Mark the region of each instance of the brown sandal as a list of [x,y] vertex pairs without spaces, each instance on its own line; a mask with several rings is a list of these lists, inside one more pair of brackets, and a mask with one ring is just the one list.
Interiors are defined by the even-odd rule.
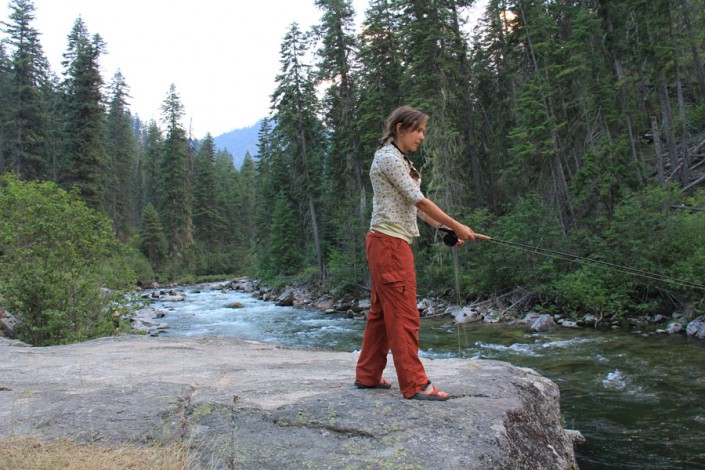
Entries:
[[[419,400],[436,401],[447,401],[450,397],[447,393],[440,390],[435,387],[434,386],[432,391],[428,393],[419,392],[410,398],[411,399]],[[431,387],[431,380],[426,385],[422,390],[423,391],[427,390],[430,385]],[[440,394],[446,395],[444,396]]]
[[392,386],[391,382],[385,381],[387,380],[382,379],[378,384],[369,386],[361,383],[357,381],[354,382],[355,387],[361,389],[390,389]]

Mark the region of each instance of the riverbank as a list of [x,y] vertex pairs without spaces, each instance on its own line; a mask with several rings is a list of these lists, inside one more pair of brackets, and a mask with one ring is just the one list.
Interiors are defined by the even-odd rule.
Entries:
[[[516,308],[526,297],[520,290],[506,296],[465,305],[458,305],[439,297],[421,297],[418,302],[418,308],[422,318],[445,317],[451,318],[455,324],[466,324],[480,322],[493,324],[502,323],[509,325],[525,325],[530,331],[543,332],[558,328],[596,328],[608,330],[625,330],[637,335],[648,336],[655,334],[683,334],[705,341],[705,315],[697,316],[687,312],[674,312],[670,315],[644,315],[636,317],[620,318],[609,315],[587,314],[574,318],[559,314],[552,314],[536,311],[522,313]],[[242,278],[220,283],[221,289],[231,289],[251,294],[260,299],[273,302],[279,306],[292,306],[296,308],[315,309],[328,313],[343,313],[353,316],[364,316],[370,305],[368,295],[346,295],[338,299],[309,286],[289,286],[279,289],[261,285],[259,281],[247,278]]]
[[[358,390],[351,384],[356,354],[287,348],[270,344],[222,337],[174,338],[129,335],[95,340],[73,345],[35,348],[0,338],[0,421],[0,438],[31,436],[44,440],[67,438],[79,443],[154,445],[184,444],[202,468],[394,468],[503,469],[524,468],[577,469],[571,439],[561,424],[558,386],[531,370],[498,361],[453,359],[425,361],[428,371],[454,397],[445,403],[404,400],[396,386],[389,390]],[[396,374],[391,363],[384,375],[393,379]]]
[[[514,295],[465,305],[458,305],[438,297],[421,297],[417,305],[421,318],[446,318],[456,324],[484,323],[523,327],[532,332],[546,332],[561,328],[577,329],[582,328],[622,331],[645,337],[659,334],[674,335],[683,335],[705,341],[705,315],[698,316],[676,312],[669,315],[643,315],[638,317],[618,318],[613,316],[586,314],[576,319],[564,315],[544,313],[532,310],[522,314],[515,306],[522,301],[522,293],[517,291]],[[364,317],[370,306],[369,296],[349,294],[336,298],[310,286],[300,285],[275,288],[263,285],[256,279],[239,278],[231,280],[204,284],[205,288],[225,291],[232,290],[248,294],[255,298],[281,306],[320,311],[327,314],[343,314],[352,317]],[[148,307],[139,311],[129,319],[135,332],[156,336],[169,329],[169,324],[161,320],[166,313]],[[160,287],[155,285],[144,296],[148,301],[179,302],[185,300],[187,294],[183,288],[177,285]]]

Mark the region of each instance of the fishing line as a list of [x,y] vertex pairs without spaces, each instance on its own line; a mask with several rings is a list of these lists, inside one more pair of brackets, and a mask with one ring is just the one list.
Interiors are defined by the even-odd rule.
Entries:
[[[705,290],[705,285],[695,283],[685,280],[679,279],[664,275],[643,270],[619,265],[617,264],[591,258],[584,257],[572,254],[516,242],[507,241],[482,235],[480,239],[489,241],[533,253],[568,261],[591,264],[625,274],[630,274],[649,279],[666,282],[696,289]],[[444,241],[445,245],[454,246],[457,244],[458,239],[455,233],[449,229],[442,228],[441,230],[445,232]]]
[[543,255],[565,260],[592,264],[626,274],[631,274],[650,279],[677,284],[687,287],[705,290],[705,285],[695,283],[685,280],[643,270],[619,265],[605,261],[580,256],[530,245],[493,238],[489,238],[490,241],[508,246]]

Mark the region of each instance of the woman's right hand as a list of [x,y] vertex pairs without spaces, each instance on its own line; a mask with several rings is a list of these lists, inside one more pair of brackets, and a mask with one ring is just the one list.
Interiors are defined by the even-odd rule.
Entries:
[[468,240],[472,241],[481,240],[490,240],[491,237],[482,234],[476,233],[469,227],[459,223],[455,230],[454,230],[459,240]]
[[468,241],[466,240],[475,241],[476,235],[473,230],[469,227],[465,225],[458,223],[457,227],[454,227],[454,231],[459,240]]

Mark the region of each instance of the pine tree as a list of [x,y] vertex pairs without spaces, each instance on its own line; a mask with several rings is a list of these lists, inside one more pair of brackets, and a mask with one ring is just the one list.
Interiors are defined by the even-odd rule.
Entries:
[[159,211],[171,254],[177,261],[182,262],[186,253],[187,248],[193,244],[193,237],[191,189],[191,173],[192,169],[189,142],[181,122],[184,112],[183,106],[173,83],[162,106],[162,118],[167,127],[166,138],[164,142],[162,158],[158,166],[158,189]]
[[320,59],[318,66],[319,79],[328,85],[323,101],[325,121],[329,136],[329,149],[326,153],[325,160],[324,196],[322,200],[327,222],[322,231],[326,240],[332,245],[329,249],[339,251],[339,268],[350,272],[349,278],[357,285],[365,266],[364,237],[368,221],[366,185],[363,181],[363,175],[359,133],[357,127],[357,88],[353,71],[358,47],[352,32],[354,11],[349,0],[317,0],[316,5],[324,11],[318,31],[322,44],[318,51]]
[[131,196],[134,210],[134,216],[135,225],[139,227],[141,214],[144,209],[145,192],[144,181],[145,150],[144,143],[146,140],[146,129],[143,122],[136,116],[132,119],[133,129],[133,134],[135,141],[135,161],[131,178],[131,185],[133,189]]
[[[307,221],[306,233],[310,234],[317,264],[319,277],[324,280],[327,274],[320,231],[319,220],[321,160],[325,145],[321,124],[317,116],[319,105],[316,95],[315,80],[310,66],[304,60],[309,48],[309,36],[301,32],[295,22],[286,35],[281,47],[281,73],[276,77],[277,87],[272,96],[273,119],[276,123],[275,136],[282,144],[283,152],[276,157],[288,159],[294,191],[285,196],[300,202],[296,210],[300,217]],[[300,244],[293,244],[290,250],[300,250]]]
[[142,215],[142,219],[140,233],[140,245],[143,252],[153,267],[158,268],[163,262],[168,254],[168,247],[158,212],[151,203],[146,206]]
[[[217,269],[219,273],[247,273],[251,263],[250,241],[247,234],[252,227],[252,223],[249,216],[243,208],[243,194],[246,190],[243,185],[257,185],[256,180],[245,182],[233,163],[233,156],[226,150],[218,150],[215,155],[214,164],[214,171],[216,178],[216,189],[214,194],[216,214],[219,220],[220,229],[218,235],[219,250],[214,253],[214,257],[211,261],[211,269]],[[249,157],[247,153],[242,167],[247,163]]]
[[304,260],[301,250],[297,249],[300,237],[297,235],[301,229],[300,225],[297,221],[296,211],[286,195],[281,191],[276,200],[271,216],[272,221],[271,225],[268,249],[271,254],[271,264],[272,274],[295,275],[302,269]]
[[[255,171],[257,182],[254,187],[254,200],[255,212],[253,216],[254,223],[253,258],[252,264],[259,276],[270,272],[269,265],[270,258],[268,246],[271,222],[271,210],[274,206],[278,192],[282,190],[288,191],[288,180],[277,178],[276,163],[285,163],[275,159],[275,145],[273,133],[273,122],[268,118],[264,118],[261,123],[258,132],[257,154],[259,158],[255,164]],[[285,185],[277,188],[279,184]]]
[[158,191],[160,170],[160,165],[163,159],[164,143],[164,137],[156,122],[153,119],[148,125],[142,143],[143,153],[142,172],[141,176],[143,188],[144,188],[142,205],[145,206],[151,203],[156,207],[159,205]]
[[209,133],[201,143],[194,162],[193,209],[194,238],[205,246],[207,252],[223,249],[223,234],[227,228],[225,220],[220,213],[222,198],[218,198],[219,188],[217,178],[215,163],[216,152],[213,138]]
[[361,166],[366,169],[370,166],[374,152],[377,148],[379,140],[385,128],[387,116],[395,109],[404,103],[401,88],[404,71],[402,63],[399,27],[391,0],[372,0],[360,34],[359,69],[356,73],[357,81],[360,85],[358,112],[356,120],[360,135]]
[[518,76],[512,37],[509,33],[511,29],[511,22],[507,20],[508,11],[504,1],[490,1],[483,17],[480,21],[479,30],[473,38],[473,47],[470,53],[470,88],[474,101],[473,108],[478,116],[474,121],[474,134],[477,140],[475,145],[482,167],[484,198],[485,204],[496,212],[506,203],[514,183],[507,181],[506,163],[509,158],[507,135],[516,117],[513,111],[516,105],[516,93],[520,80]]
[[12,90],[12,80],[10,60],[7,56],[4,43],[0,40],[0,175],[9,170],[8,165],[10,158],[11,141],[13,133],[13,127],[11,124],[11,101],[10,97]]
[[561,222],[564,232],[568,232],[575,221],[574,212],[569,195],[565,148],[562,144],[556,94],[557,90],[551,86],[551,78],[555,72],[556,64],[551,55],[560,47],[555,20],[541,2],[519,0],[516,4],[516,19],[512,30],[513,38],[521,44],[522,55],[521,59],[526,66],[522,71],[523,86],[517,94],[517,99],[515,108],[516,122],[509,134],[513,144],[510,153],[513,159],[513,169],[517,175],[524,174],[524,180],[532,187],[538,186],[540,192],[553,209],[555,215]]
[[635,180],[626,138],[619,138],[619,134],[626,135],[625,131],[616,132],[622,125],[617,116],[617,104],[613,98],[612,73],[609,60],[602,52],[602,22],[596,11],[588,4],[580,2],[574,4],[556,5],[550,11],[558,26],[556,38],[562,46],[556,49],[548,56],[552,65],[548,78],[556,91],[555,108],[558,122],[562,123],[557,129],[561,142],[572,142],[565,152],[564,163],[569,180],[571,205],[585,208],[582,213],[576,213],[575,224],[588,223],[594,226],[598,221],[609,219],[623,190],[619,187],[636,187],[639,182]]
[[135,215],[133,203],[133,176],[135,171],[137,142],[133,131],[132,118],[128,108],[128,88],[120,71],[115,74],[111,87],[111,97],[109,105],[107,120],[108,133],[107,150],[107,157],[108,161],[106,181],[107,187],[105,204],[107,211],[113,222],[117,237],[124,241],[128,238],[135,225]]
[[231,225],[233,229],[233,235],[240,234],[240,239],[235,241],[239,246],[241,269],[247,274],[255,265],[256,259],[255,252],[257,248],[256,239],[258,231],[257,220],[257,203],[258,173],[257,164],[247,151],[239,172],[238,196],[238,205],[233,213]]
[[60,157],[61,180],[65,186],[78,188],[82,198],[93,208],[102,208],[106,182],[104,177],[106,165],[105,147],[105,113],[101,89],[103,82],[100,72],[99,59],[105,47],[102,39],[97,33],[91,37],[82,19],[78,17],[68,38],[68,47],[64,57],[65,74],[62,108],[65,127],[62,137],[63,143],[63,153]]
[[427,142],[422,149],[427,192],[447,210],[457,215],[465,205],[462,188],[469,175],[467,169],[471,167],[466,162],[471,160],[468,153],[467,133],[460,132],[459,122],[466,122],[467,114],[464,105],[470,105],[464,91],[470,86],[467,71],[460,67],[464,63],[467,50],[466,44],[461,35],[458,9],[472,3],[465,0],[432,0],[424,2],[399,2],[402,21],[400,31],[403,39],[403,59],[407,64],[401,89],[408,90],[405,102],[429,114],[430,119]]
[[47,116],[46,100],[42,91],[47,82],[48,67],[39,39],[39,33],[33,26],[35,8],[31,0],[12,0],[10,4],[10,23],[3,23],[5,32],[9,37],[8,43],[13,49],[11,60],[11,79],[3,91],[5,103],[3,124],[6,141],[4,158],[5,162],[0,169],[12,170],[25,179],[36,179],[45,178],[48,174],[48,163],[46,158],[47,132],[46,124]]

